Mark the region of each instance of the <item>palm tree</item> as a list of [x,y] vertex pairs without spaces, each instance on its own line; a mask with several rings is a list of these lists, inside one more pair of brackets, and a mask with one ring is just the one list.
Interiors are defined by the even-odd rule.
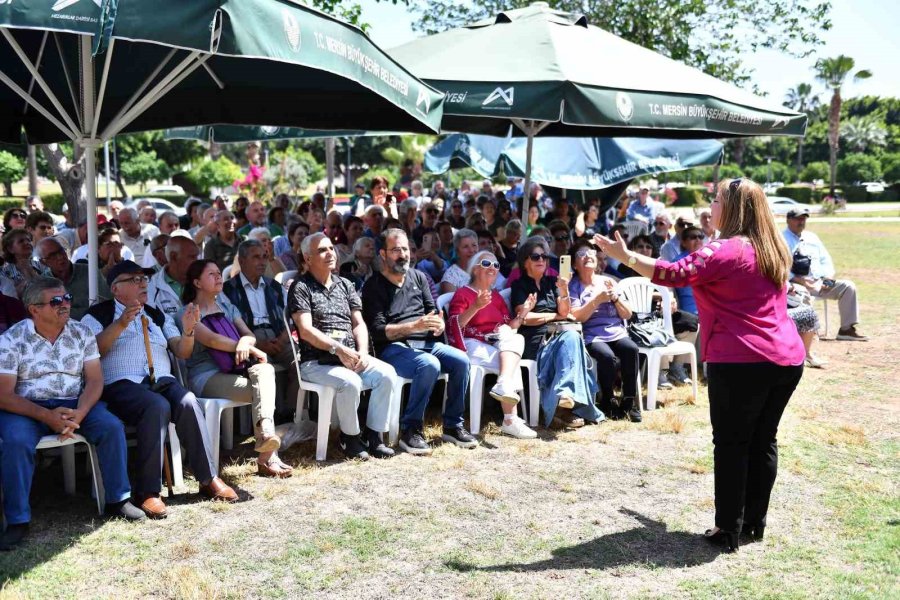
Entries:
[[[829,125],[829,134],[830,193],[834,196],[835,190],[837,154],[839,148],[840,130],[840,114],[842,101],[840,91],[847,77],[855,68],[855,62],[853,58],[843,55],[832,58],[824,58],[817,61],[815,66],[816,78],[821,81],[833,91],[828,115]],[[869,78],[873,74],[868,70],[858,70],[853,75],[854,80]]]
[[863,152],[872,147],[882,146],[886,144],[888,133],[884,122],[880,115],[870,114],[850,118],[841,125],[841,135],[852,150]]
[[[820,100],[818,94],[812,94],[812,84],[806,83],[800,83],[794,88],[788,90],[784,104],[789,107],[799,112],[805,112],[811,120],[813,112],[819,108],[820,104]],[[798,138],[798,147],[796,163],[796,167],[797,181],[799,181],[799,175],[802,169],[803,148],[804,138]]]

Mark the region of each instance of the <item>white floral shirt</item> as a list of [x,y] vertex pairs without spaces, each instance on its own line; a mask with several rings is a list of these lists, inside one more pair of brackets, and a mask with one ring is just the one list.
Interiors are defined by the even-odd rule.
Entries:
[[69,320],[54,344],[36,332],[32,319],[25,319],[9,328],[0,338],[0,374],[16,375],[15,394],[33,401],[61,398],[70,399],[78,397],[83,389],[83,364],[100,358],[95,336],[90,328],[75,320]]

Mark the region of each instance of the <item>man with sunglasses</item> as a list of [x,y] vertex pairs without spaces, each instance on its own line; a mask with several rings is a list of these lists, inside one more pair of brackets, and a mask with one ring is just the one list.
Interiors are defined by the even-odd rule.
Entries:
[[[70,261],[61,243],[54,237],[42,239],[37,245],[38,258],[43,265],[49,269],[51,275],[62,282],[67,292],[73,296],[70,308],[70,317],[75,320],[80,320],[89,309],[89,267],[86,261],[74,263]],[[98,301],[108,301],[112,296],[105,278],[98,276],[97,281]]]
[[[106,277],[114,299],[94,305],[82,321],[96,335],[105,386],[102,397],[112,412],[126,423],[137,428],[137,456],[138,470],[133,497],[136,504],[151,518],[165,518],[168,510],[159,496],[165,439],[170,421],[175,423],[177,434],[185,448],[194,475],[200,483],[200,493],[210,499],[233,502],[238,499],[236,493],[217,476],[203,411],[194,394],[185,390],[173,377],[168,349],[178,358],[188,358],[193,352],[195,328],[200,319],[199,308],[191,304],[184,308],[181,333],[170,316],[147,304],[148,271],[131,261],[124,261],[111,269]],[[152,371],[148,355],[148,345],[152,359]]]
[[444,332],[444,319],[438,312],[423,273],[410,268],[410,250],[406,233],[399,229],[389,229],[383,233],[381,255],[383,267],[368,280],[362,290],[363,316],[374,341],[376,352],[382,360],[394,366],[399,376],[412,380],[406,409],[401,418],[401,432],[400,447],[411,454],[426,455],[431,453],[431,448],[425,439],[423,431],[425,410],[438,377],[443,373],[448,374],[447,398],[443,416],[443,441],[465,448],[475,448],[479,442],[463,427],[466,394],[468,389],[470,362],[465,353],[440,341]]
[[648,237],[652,246],[653,256],[659,256],[661,247],[672,238],[670,230],[672,224],[669,216],[665,211],[661,211],[656,216],[652,224],[652,228]]
[[67,293],[61,281],[53,278],[41,278],[29,284],[24,290],[23,299],[30,317],[12,326],[0,339],[0,438],[3,442],[0,457],[0,470],[7,530],[0,539],[0,550],[7,551],[21,543],[27,533],[31,517],[29,498],[35,463],[36,448],[42,436],[56,433],[62,441],[79,433],[97,448],[107,504],[105,514],[132,520],[142,520],[146,516],[128,501],[131,495],[127,469],[127,449],[123,425],[99,400],[104,385],[96,340],[89,327],[70,319],[71,295]]

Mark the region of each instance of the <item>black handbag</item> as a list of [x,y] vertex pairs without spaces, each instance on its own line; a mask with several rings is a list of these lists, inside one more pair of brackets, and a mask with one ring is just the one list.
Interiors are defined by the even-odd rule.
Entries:
[[803,253],[802,254],[798,248],[793,254],[793,259],[791,271],[795,276],[809,276],[811,269],[811,258]]
[[674,337],[665,330],[663,319],[652,314],[650,315],[636,315],[628,325],[628,330],[630,338],[640,347],[649,348],[660,347],[664,347],[676,341]]

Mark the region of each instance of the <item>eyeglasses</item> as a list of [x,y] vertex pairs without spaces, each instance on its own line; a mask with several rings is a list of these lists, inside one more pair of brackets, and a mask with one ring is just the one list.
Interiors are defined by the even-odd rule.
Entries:
[[592,258],[597,256],[597,252],[594,250],[586,249],[582,249],[577,251],[575,256],[578,258],[588,257],[592,257]]
[[396,246],[396,247],[386,250],[388,253],[395,254],[409,253],[410,249],[406,247]]
[[439,214],[439,211],[435,209],[429,209],[424,212],[427,214],[435,215]]
[[36,227],[42,231],[52,231],[54,227],[53,225],[45,224],[41,224]]
[[113,282],[113,284],[122,283],[133,283],[137,285],[150,282],[150,277],[146,275],[137,275],[135,276],[117,280]]
[[490,268],[499,269],[500,265],[498,261],[492,261],[488,259],[482,259],[479,263],[481,267],[486,268]]
[[699,240],[703,239],[703,236],[698,234],[694,234],[686,236],[686,240]]
[[69,293],[63,294],[65,295],[51,297],[48,302],[44,302],[34,303],[35,306],[47,305],[48,303],[52,308],[57,308],[64,303],[71,303],[73,296]]
[[60,257],[65,257],[66,255],[65,250],[60,249],[46,255],[43,259],[43,261],[53,260]]
[[27,217],[26,213],[22,212],[12,212],[14,213],[10,213],[10,218],[17,218],[26,219]]
[[567,235],[564,235],[560,236],[556,236],[553,238],[557,241],[568,241],[568,239],[569,239]]
[[540,253],[532,253],[527,257],[531,260],[535,262],[540,262],[546,260],[546,254]]
[[664,221],[657,221],[653,224],[656,226],[669,226],[669,223],[668,223]]

